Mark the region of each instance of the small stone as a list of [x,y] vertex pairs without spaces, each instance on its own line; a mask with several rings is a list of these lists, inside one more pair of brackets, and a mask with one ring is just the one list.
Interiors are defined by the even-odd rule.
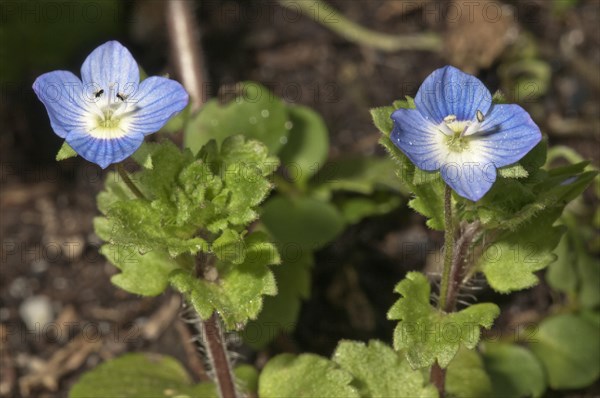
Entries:
[[23,301],[19,308],[19,314],[29,330],[41,330],[49,323],[53,321],[54,315],[52,305],[48,297],[41,295],[31,296]]

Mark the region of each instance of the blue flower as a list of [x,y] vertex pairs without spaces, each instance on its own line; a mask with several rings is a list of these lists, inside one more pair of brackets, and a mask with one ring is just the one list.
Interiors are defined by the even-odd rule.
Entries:
[[156,76],[147,78],[140,83],[139,69],[136,62],[128,50],[117,41],[110,41],[95,49],[85,60],[81,69],[81,80],[69,71],[54,71],[39,76],[33,84],[33,89],[46,108],[54,132],[68,143],[79,155],[103,168],[127,158],[139,148],[145,136],[159,130],[174,115],[184,109],[188,102],[188,95],[182,85],[173,80]]
[[459,195],[476,202],[489,191],[496,179],[497,169],[517,162],[535,146],[539,143],[542,137],[540,130],[525,110],[514,104],[492,104],[492,96],[480,80],[451,66],[447,66],[435,71],[427,77],[419,89],[414,102],[417,109],[398,109],[391,116],[394,126],[390,137],[393,143],[419,168],[426,171],[441,170],[442,179]]

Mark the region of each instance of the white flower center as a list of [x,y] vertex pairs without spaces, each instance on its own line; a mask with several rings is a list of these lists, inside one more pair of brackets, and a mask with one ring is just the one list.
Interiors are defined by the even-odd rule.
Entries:
[[480,130],[481,124],[483,121],[483,116],[480,117],[481,112],[477,110],[477,120],[457,120],[456,115],[447,115],[444,119],[437,127],[440,132],[445,135],[445,143],[450,151],[459,153],[469,149],[470,136],[476,133]]
[[94,94],[98,100],[90,104],[88,113],[86,116],[87,133],[93,137],[99,139],[116,139],[127,135],[133,111],[126,101],[127,98],[122,93],[115,93],[111,86],[107,94],[102,89]]

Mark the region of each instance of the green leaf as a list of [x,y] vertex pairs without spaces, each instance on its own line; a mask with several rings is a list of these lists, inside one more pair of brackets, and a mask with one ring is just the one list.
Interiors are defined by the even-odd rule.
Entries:
[[286,244],[278,243],[278,248],[282,257],[282,264],[273,269],[274,274],[278,289],[277,297],[265,296],[262,309],[256,320],[248,323],[242,334],[245,343],[254,348],[263,348],[281,333],[290,332],[295,328],[300,310],[302,300],[308,298],[310,293],[311,271],[314,262],[312,251],[303,249],[294,244]]
[[528,350],[517,345],[501,343],[487,343],[483,346],[482,355],[486,370],[491,380],[495,397],[512,397],[517,398],[526,396],[541,397],[546,389],[546,381],[543,367],[536,357]]
[[413,186],[416,197],[408,202],[409,207],[426,217],[427,217],[426,225],[435,230],[443,231],[445,223],[444,218],[444,203],[443,199],[444,183],[440,181],[436,181],[428,184],[418,185]]
[[244,396],[256,396],[258,389],[258,380],[259,374],[255,367],[247,364],[243,364],[235,367],[234,371],[236,379],[236,384],[246,395]]
[[343,341],[339,343],[332,358],[341,368],[354,376],[353,384],[357,387],[361,397],[438,397],[437,389],[430,384],[425,373],[419,370],[413,370],[403,356],[381,342],[372,339],[367,346],[361,342]]
[[535,336],[536,341],[531,343],[530,347],[532,351],[544,365],[550,386],[555,389],[571,389],[584,388],[597,380],[600,375],[600,339],[598,339],[598,328],[580,317],[572,314],[566,314],[548,318],[539,325],[538,332]]
[[268,241],[268,237],[263,232],[255,232],[244,237],[245,257],[241,264],[235,264],[225,261],[217,261],[214,265],[217,276],[213,280],[201,279],[186,271],[178,270],[171,274],[170,283],[176,290],[180,291],[193,306],[202,319],[208,319],[216,310],[221,316],[227,329],[232,330],[242,328],[249,319],[255,319],[262,308],[262,295],[275,295],[277,291],[276,282],[268,266],[280,263],[279,255],[274,245]]
[[499,313],[499,309],[495,304],[483,303],[473,305],[461,311],[453,313],[445,313],[431,306],[429,302],[431,287],[426,277],[418,272],[409,272],[404,280],[398,283],[395,290],[403,296],[393,306],[388,313],[388,319],[400,321],[394,332],[394,349],[399,350],[405,350],[411,366],[420,368],[430,366],[437,360],[441,367],[446,367],[455,355],[462,343],[468,348],[473,348],[478,343],[480,336],[480,326],[489,328]]
[[397,192],[405,192],[405,189],[398,179],[395,173],[396,169],[393,162],[387,158],[371,158],[354,156],[352,157],[347,157],[328,162],[311,180],[311,187],[318,193],[316,194],[327,199],[333,191],[346,191],[368,195],[374,192],[377,188],[381,188]]
[[198,152],[203,145],[213,139],[220,145],[227,137],[240,134],[247,138],[258,140],[268,148],[270,154],[276,154],[284,145],[292,127],[288,117],[288,113],[282,101],[276,97],[266,88],[259,84],[251,82],[243,82],[236,86],[237,97],[227,104],[223,106],[215,99],[208,101],[196,115],[190,118],[185,128],[184,142],[194,153]]
[[304,248],[316,249],[323,246],[335,238],[342,230],[344,226],[344,219],[337,209],[329,203],[307,197],[289,198],[281,196],[275,196],[265,203],[261,220],[267,229],[278,242],[289,245],[294,244]]
[[374,108],[370,110],[371,116],[375,125],[384,135],[389,137],[393,128],[393,122],[391,118],[391,114],[396,110],[393,106],[383,106],[385,107]]
[[77,155],[77,152],[65,141],[59,150],[56,156],[56,160],[59,161],[78,156]]
[[484,274],[488,282],[494,290],[504,293],[523,289],[533,286],[538,282],[538,277],[533,273],[542,269],[555,260],[554,249],[557,245],[564,231],[562,227],[556,227],[552,225],[560,213],[560,208],[538,214],[529,224],[520,227],[517,231],[504,233],[490,246],[485,250],[479,260],[478,267]]
[[134,354],[127,354],[115,359],[105,362],[82,376],[72,388],[69,394],[69,398],[123,397],[149,398],[159,397],[204,398],[217,398],[218,396],[215,386],[211,383],[204,383],[193,385],[189,376],[183,366],[173,358],[157,354],[145,353],[136,353]]
[[279,154],[282,163],[289,171],[295,183],[302,185],[320,169],[324,164],[327,158],[329,147],[329,134],[326,126],[320,115],[308,107],[302,106],[293,106],[288,108],[289,117],[292,124],[287,143],[281,150]]
[[413,182],[416,166],[402,153],[398,147],[396,147],[388,137],[384,136],[380,138],[379,142],[386,150],[395,165],[395,173],[400,182],[411,191],[414,189]]
[[313,354],[304,354],[297,356],[290,354],[281,354],[271,359],[264,368],[259,379],[259,397],[264,398],[276,397],[281,398],[300,398],[304,397],[325,398],[329,397],[334,398],[344,397],[349,398],[359,397],[357,390],[351,385],[352,377],[349,373],[336,367],[335,363],[329,360]]
[[336,200],[336,205],[340,208],[343,218],[347,224],[355,224],[367,217],[386,214],[397,208],[402,202],[402,201],[399,195],[389,194],[385,195],[373,195],[369,197],[353,197]]
[[101,247],[100,252],[114,265],[122,271],[120,273],[111,277],[111,281],[119,287],[131,293],[146,296],[155,296],[160,294],[165,290],[168,285],[170,273],[176,269],[180,268],[180,265],[166,253],[156,250],[142,254],[130,245],[106,244]]
[[244,240],[242,235],[231,229],[227,229],[213,242],[211,250],[220,260],[230,262],[234,264],[240,264],[244,261],[246,253]]
[[483,397],[488,397],[492,395],[492,384],[489,377],[484,368],[482,359],[475,350],[470,350],[462,346],[449,365],[446,374],[446,390],[449,396],[460,398]]

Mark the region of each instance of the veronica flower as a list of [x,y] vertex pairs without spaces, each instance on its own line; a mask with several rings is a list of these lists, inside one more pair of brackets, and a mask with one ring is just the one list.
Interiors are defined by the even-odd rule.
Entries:
[[391,116],[394,126],[390,137],[393,143],[419,168],[426,171],[440,170],[442,178],[458,195],[476,202],[489,191],[495,181],[497,173],[496,169],[516,163],[542,139],[540,130],[525,110],[514,104],[492,104],[492,96],[480,80],[451,66],[447,66],[435,71],[427,77],[419,89],[414,101],[417,109],[397,109]]
[[69,71],[54,71],[39,76],[33,84],[33,89],[46,108],[54,132],[63,139],[82,157],[104,168],[113,163],[119,162],[133,154],[140,146],[145,136],[157,131],[174,115],[184,109],[188,102],[188,95],[185,90],[178,82],[162,77],[150,77],[140,82],[139,70],[136,62],[128,50],[117,41],[110,41],[95,49],[86,59],[81,68],[81,80]]

